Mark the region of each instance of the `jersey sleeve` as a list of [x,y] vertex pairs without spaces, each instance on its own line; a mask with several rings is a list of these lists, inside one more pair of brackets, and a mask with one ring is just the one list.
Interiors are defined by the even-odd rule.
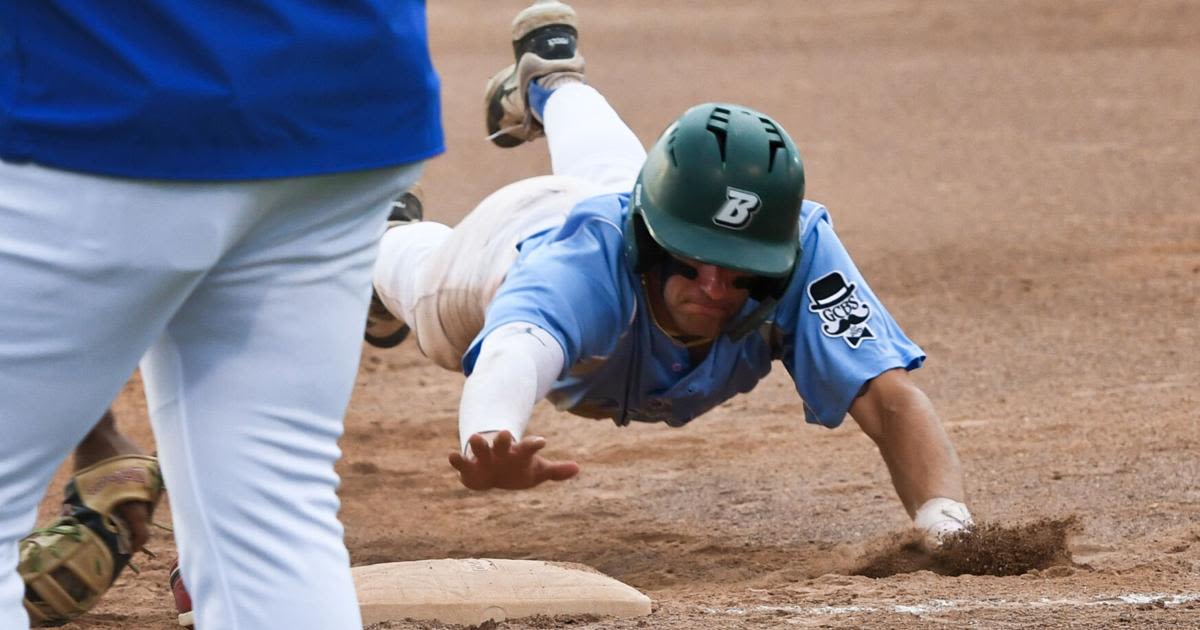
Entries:
[[508,323],[527,323],[535,325],[551,334],[562,347],[564,358],[563,373],[582,358],[607,355],[629,323],[635,305],[632,285],[625,267],[621,232],[615,224],[594,218],[575,225],[568,224],[556,235],[538,244],[530,252],[522,252],[487,309],[484,328],[472,343],[463,359],[463,372],[470,376],[483,339],[494,330]]
[[804,224],[801,260],[776,313],[776,325],[782,329],[784,342],[782,359],[805,403],[806,421],[831,427],[840,425],[854,400],[869,381],[885,371],[896,368],[911,370],[920,367],[926,357],[923,351],[908,338],[869,286],[834,231],[823,208],[817,207],[802,215]]

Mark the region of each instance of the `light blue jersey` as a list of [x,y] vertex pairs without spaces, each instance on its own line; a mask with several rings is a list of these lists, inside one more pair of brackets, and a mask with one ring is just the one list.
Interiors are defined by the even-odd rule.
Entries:
[[[834,232],[825,207],[805,200],[800,214],[802,254],[786,292],[768,322],[736,343],[727,334],[719,337],[701,362],[691,362],[687,348],[660,330],[651,315],[639,279],[626,260],[622,228],[628,209],[628,194],[594,197],[576,205],[560,228],[530,237],[519,245],[520,254],[488,309],[485,326],[464,357],[463,370],[469,375],[484,337],[501,325],[518,322],[533,323],[557,338],[565,354],[564,370],[547,397],[558,407],[589,418],[609,417],[621,425],[633,420],[683,425],[735,395],[749,391],[769,373],[775,358],[784,364],[805,404],[807,422],[837,427],[866,382],[891,368],[917,369],[926,355],[908,339],[868,286]],[[750,299],[741,314],[748,314],[757,304]]]

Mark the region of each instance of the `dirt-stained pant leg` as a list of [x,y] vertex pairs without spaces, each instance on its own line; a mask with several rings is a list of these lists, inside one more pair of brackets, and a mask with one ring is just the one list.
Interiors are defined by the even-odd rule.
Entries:
[[555,90],[545,107],[544,121],[554,175],[527,179],[505,186],[486,198],[453,229],[431,221],[393,228],[384,235],[374,275],[375,290],[388,309],[409,324],[422,352],[443,368],[460,371],[462,355],[483,326],[486,308],[517,256],[517,243],[532,235],[559,225],[577,202],[594,195],[630,191],[646,155],[643,146],[598,91],[584,84],[569,84]]
[[409,325],[422,353],[445,369],[461,370],[461,357],[483,326],[486,308],[517,256],[517,244],[526,237],[558,225],[577,202],[601,191],[584,180],[566,177],[544,176],[524,180],[508,185],[489,196],[453,229],[437,222],[424,222],[393,228],[383,238],[374,277],[376,291],[385,306]]

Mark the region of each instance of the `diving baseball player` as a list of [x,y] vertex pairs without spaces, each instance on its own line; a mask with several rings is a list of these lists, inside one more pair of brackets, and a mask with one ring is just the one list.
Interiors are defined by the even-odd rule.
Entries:
[[904,506],[930,544],[970,523],[958,458],[929,400],[908,375],[926,356],[902,331],[843,248],[824,206],[804,198],[805,180],[800,155],[784,128],[772,117],[740,105],[712,103],[692,107],[667,128],[648,154],[603,97],[583,81],[584,62],[576,48],[576,16],[568,5],[544,1],[526,9],[514,21],[515,64],[494,75],[488,87],[487,125],[493,142],[506,148],[546,135],[555,175],[515,182],[488,197],[454,229],[432,222],[404,222],[385,232],[373,280],[379,300],[394,317],[391,327],[409,326],[422,352],[441,366],[468,374],[460,405],[460,450],[449,458],[469,489],[521,489],[574,476],[580,468],[573,462],[550,461],[537,454],[546,441],[524,434],[533,404],[545,396],[559,408],[588,418],[610,418],[617,424],[661,421],[678,428],[737,394],[749,392],[779,361],[792,377],[810,423],[836,428],[848,412],[879,447]]

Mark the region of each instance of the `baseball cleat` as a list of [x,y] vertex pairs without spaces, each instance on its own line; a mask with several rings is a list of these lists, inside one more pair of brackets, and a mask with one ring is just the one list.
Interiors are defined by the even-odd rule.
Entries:
[[169,582],[170,588],[172,592],[178,615],[178,624],[183,627],[194,628],[194,619],[193,608],[190,596],[185,587],[181,575],[177,559],[172,565],[170,573]]
[[519,13],[512,22],[512,39],[515,63],[497,72],[489,81],[485,90],[485,108],[488,137],[496,145],[506,148],[515,146],[544,135],[539,108],[528,106],[529,84],[536,80],[544,87],[551,89],[563,81],[584,81],[584,60],[577,50],[577,16],[571,7],[556,0],[540,0]]
[[367,343],[374,347],[383,349],[395,347],[404,341],[410,332],[410,328],[392,314],[380,300],[373,290],[371,299],[364,338]]
[[[378,348],[392,348],[403,342],[410,333],[410,328],[387,309],[373,288],[364,337],[367,343]],[[419,184],[416,184],[394,201],[387,221],[388,229],[407,224],[423,220],[423,203],[421,199],[421,189]]]
[[392,202],[392,207],[388,219],[388,228],[399,225],[423,220],[423,203],[421,197],[423,191],[419,183],[414,185],[407,191]]

